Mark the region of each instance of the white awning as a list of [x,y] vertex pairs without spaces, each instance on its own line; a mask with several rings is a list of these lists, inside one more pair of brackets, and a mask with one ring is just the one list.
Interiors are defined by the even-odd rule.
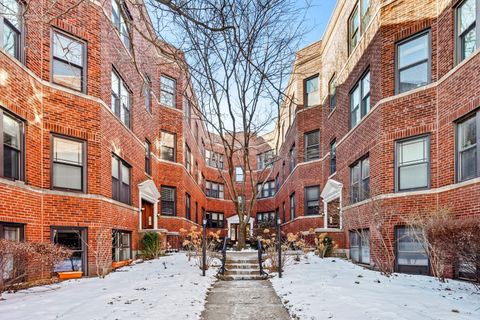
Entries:
[[155,204],[158,200],[160,198],[160,194],[153,180],[150,179],[143,182],[138,185],[140,193],[140,197]]
[[343,186],[340,182],[330,179],[329,179],[326,184],[323,190],[322,191],[321,196],[326,203],[330,202],[336,199],[341,197],[341,194]]

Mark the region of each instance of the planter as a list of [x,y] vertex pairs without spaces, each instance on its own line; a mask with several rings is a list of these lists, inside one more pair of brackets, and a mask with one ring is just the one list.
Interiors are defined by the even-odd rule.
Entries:
[[81,271],[69,271],[67,272],[58,272],[58,277],[60,280],[77,279],[82,277],[83,276],[83,272]]
[[120,261],[116,262],[112,262],[112,269],[116,269],[121,267],[126,266],[131,264],[132,260],[131,259],[129,260]]

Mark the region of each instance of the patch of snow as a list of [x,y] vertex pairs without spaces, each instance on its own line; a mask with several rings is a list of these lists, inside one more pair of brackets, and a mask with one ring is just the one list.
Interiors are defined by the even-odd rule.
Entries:
[[207,291],[214,281],[215,268],[208,269],[206,278],[201,276],[201,270],[194,265],[194,261],[188,262],[187,258],[183,252],[155,260],[146,261],[132,266],[122,268],[103,279],[95,278],[88,278],[66,281],[56,284],[31,288],[10,294],[6,293],[1,296],[7,300],[0,301],[0,319],[7,314],[9,319],[24,320],[31,319],[45,320],[56,319],[66,319],[70,320],[81,319],[93,320],[98,319],[198,319],[204,307]]
[[292,315],[300,319],[354,319],[358,320],[367,319],[371,320],[434,319],[480,319],[480,294],[471,283],[450,280],[446,283],[441,283],[433,277],[401,274],[396,274],[390,277],[383,276],[378,272],[366,269],[345,260],[330,258],[321,259],[313,254],[308,254],[305,258],[286,267],[281,280],[277,277],[271,279],[275,290]]

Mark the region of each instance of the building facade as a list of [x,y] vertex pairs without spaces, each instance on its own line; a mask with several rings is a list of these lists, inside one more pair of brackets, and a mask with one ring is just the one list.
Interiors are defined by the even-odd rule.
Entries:
[[[20,1],[0,0],[6,9],[1,13],[0,40],[0,143],[0,237],[18,241],[51,242],[67,245],[74,250],[74,260],[56,267],[56,271],[75,269],[93,276],[97,259],[121,261],[133,258],[145,231],[158,231],[171,247],[179,247],[179,229],[199,226],[205,217],[208,228],[236,240],[238,218],[219,171],[227,169],[221,145],[212,142],[195,110],[195,96],[181,63],[182,54],[166,54],[175,50],[169,44],[148,42],[142,35],[151,31],[144,7],[130,1],[81,2],[65,0],[46,11],[45,3],[33,1],[27,8]],[[268,180],[258,191],[259,197],[251,224],[280,217],[284,233],[314,230],[331,234],[339,247],[357,262],[372,266],[388,258],[376,232],[372,204],[381,206],[384,225],[381,235],[388,243],[397,271],[428,273],[429,261],[405,227],[409,216],[448,206],[454,219],[480,215],[480,152],[478,143],[480,128],[480,57],[477,49],[480,45],[479,0],[389,0],[340,0],[336,6],[322,39],[298,52],[280,116],[278,130],[257,140],[263,152],[249,155],[260,173],[273,155],[279,160],[269,167]],[[113,250],[106,258],[94,253],[100,241]]]

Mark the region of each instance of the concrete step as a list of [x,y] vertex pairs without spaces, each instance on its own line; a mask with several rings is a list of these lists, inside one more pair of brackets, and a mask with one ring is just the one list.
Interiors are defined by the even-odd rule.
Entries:
[[220,279],[228,281],[245,280],[263,280],[267,279],[267,276],[265,275],[261,276],[258,274],[256,275],[224,275],[219,277]]
[[258,263],[254,264],[227,264],[225,265],[226,269],[258,269],[259,267]]
[[259,270],[257,269],[228,269],[225,271],[225,275],[259,275]]
[[246,259],[248,260],[242,259],[231,259],[227,258],[226,261],[227,265],[228,263],[243,264],[258,264],[258,259]]

